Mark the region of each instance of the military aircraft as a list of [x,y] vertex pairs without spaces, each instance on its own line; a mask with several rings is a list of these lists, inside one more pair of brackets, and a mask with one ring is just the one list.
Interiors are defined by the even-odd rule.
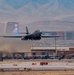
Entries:
[[[42,38],[54,38],[59,37],[61,36],[53,35],[43,35],[43,32],[39,31],[41,30],[36,30],[36,31],[30,34],[27,27],[26,28],[26,33],[23,34],[25,35],[18,35],[16,34],[19,33],[18,25],[15,25],[13,32],[13,34],[15,33],[16,35],[6,35],[5,35],[1,37],[8,38],[21,38],[21,40],[40,40]],[[21,32],[20,34],[22,34]]]

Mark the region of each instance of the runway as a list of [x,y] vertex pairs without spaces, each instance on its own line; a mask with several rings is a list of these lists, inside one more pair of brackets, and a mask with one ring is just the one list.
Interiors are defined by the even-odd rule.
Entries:
[[47,65],[39,66],[22,66],[16,65],[18,66],[0,66],[0,69],[8,69],[8,70],[12,69],[16,70],[14,69],[20,69],[18,70],[22,69],[26,69],[37,70],[65,70],[70,69],[74,69],[74,66],[66,66],[68,65],[64,66],[45,66]]

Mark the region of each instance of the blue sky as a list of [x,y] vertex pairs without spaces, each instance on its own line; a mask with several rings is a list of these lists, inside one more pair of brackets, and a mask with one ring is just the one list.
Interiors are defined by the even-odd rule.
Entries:
[[17,21],[22,22],[26,24],[31,22],[45,20],[43,21],[48,20],[61,20],[70,21],[74,21],[74,0],[0,0],[0,20],[1,22],[14,21],[14,20]]

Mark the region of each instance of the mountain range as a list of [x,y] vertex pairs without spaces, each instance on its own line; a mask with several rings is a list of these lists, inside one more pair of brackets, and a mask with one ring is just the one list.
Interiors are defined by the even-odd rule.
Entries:
[[74,21],[74,9],[73,11],[74,7],[74,0],[0,0],[0,22],[6,22],[13,21],[17,21],[21,23],[28,24],[32,22],[39,21],[44,21],[49,20],[53,21],[57,20],[64,21]]
[[[46,32],[51,31],[74,31],[74,22],[68,21],[60,21],[56,20],[58,21],[37,21],[27,24],[26,26],[28,26],[29,30],[33,32],[34,31],[37,29],[41,30],[42,31],[48,31]],[[25,28],[25,25],[21,25],[21,30],[23,30],[24,32]]]

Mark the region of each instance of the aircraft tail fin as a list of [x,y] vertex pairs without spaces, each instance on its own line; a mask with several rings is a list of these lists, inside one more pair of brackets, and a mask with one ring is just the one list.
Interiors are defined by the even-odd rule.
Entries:
[[28,27],[26,27],[26,34],[29,34]]

